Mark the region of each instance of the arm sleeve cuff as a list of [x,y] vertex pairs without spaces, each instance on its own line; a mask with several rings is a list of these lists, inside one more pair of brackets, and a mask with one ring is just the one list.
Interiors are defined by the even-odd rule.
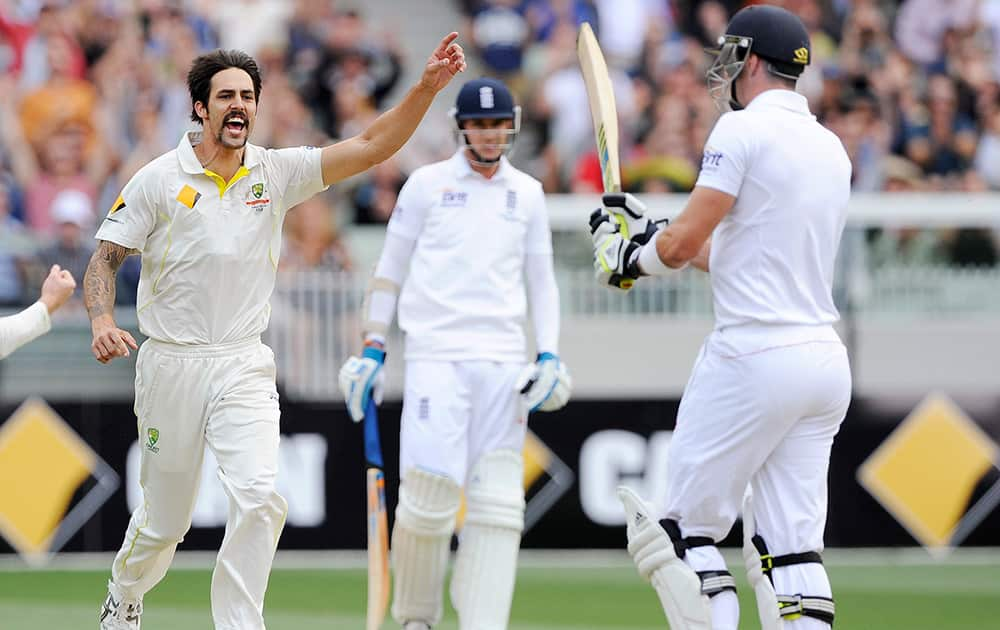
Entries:
[[48,332],[51,328],[51,322],[47,307],[39,301],[18,314],[0,319],[0,359],[7,356],[23,345]]
[[665,264],[660,258],[656,248],[656,243],[657,237],[654,235],[647,244],[641,247],[638,254],[638,264],[639,268],[644,274],[652,276],[663,276],[687,267],[687,263],[681,267],[676,269]]

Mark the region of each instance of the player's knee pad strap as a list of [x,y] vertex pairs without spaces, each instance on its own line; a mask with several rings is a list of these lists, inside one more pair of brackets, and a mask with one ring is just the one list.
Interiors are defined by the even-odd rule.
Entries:
[[[835,604],[831,597],[798,594],[787,595],[774,592],[780,618],[788,621],[803,617],[811,617],[832,625],[835,617]],[[774,568],[811,563],[822,564],[822,556],[814,551],[774,556],[769,551],[763,537],[755,533],[750,538],[754,549],[759,556],[761,565],[760,570],[773,590],[773,572]]]
[[513,530],[519,533],[523,530],[525,505],[523,486],[523,463],[521,455],[514,451],[503,450],[492,452],[482,457],[473,468],[466,490],[468,503],[465,523],[471,525],[482,525]]

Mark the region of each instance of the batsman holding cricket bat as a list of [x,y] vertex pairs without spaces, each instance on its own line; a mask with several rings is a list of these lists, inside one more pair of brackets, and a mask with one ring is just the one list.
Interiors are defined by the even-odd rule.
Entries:
[[[806,99],[794,91],[797,79],[810,60],[810,37],[798,16],[775,6],[755,5],[737,12],[720,38],[708,75],[709,91],[724,110],[705,147],[700,176],[683,212],[667,227],[651,230],[640,202],[630,195],[616,195],[591,216],[595,267],[601,282],[619,288],[646,275],[668,275],[688,265],[711,273],[716,325],[703,345],[682,399],[668,454],[666,506],[649,507],[631,489],[618,489],[627,514],[628,549],[643,577],[653,583],[672,630],[736,630],[739,618],[735,584],[715,543],[727,536],[743,506],[744,555],[763,630],[828,630],[835,620],[832,590],[821,560],[827,504],[827,474],[832,444],[851,399],[851,376],[846,352],[833,326],[839,317],[831,295],[834,262],[845,223],[852,166],[840,140],[811,115]],[[613,214],[624,209],[632,236],[624,235]]]
[[[369,399],[380,400],[385,338],[398,305],[400,327],[406,335],[406,361],[400,456],[401,485],[391,543],[391,558],[394,571],[393,618],[407,630],[428,630],[442,619],[444,579],[463,488],[467,505],[450,591],[462,630],[505,630],[512,602],[518,551],[524,522],[523,463],[521,458],[528,412],[557,410],[567,403],[571,385],[566,367],[558,358],[559,298],[553,268],[551,236],[541,183],[512,166],[505,156],[519,129],[520,111],[504,83],[486,77],[468,82],[461,88],[453,114],[460,147],[451,159],[416,169],[403,188],[388,226],[384,247],[370,286],[363,313],[366,349],[361,358],[351,357],[341,370],[341,385],[352,417],[360,422]],[[525,331],[528,301],[538,354],[535,362],[525,364]]]

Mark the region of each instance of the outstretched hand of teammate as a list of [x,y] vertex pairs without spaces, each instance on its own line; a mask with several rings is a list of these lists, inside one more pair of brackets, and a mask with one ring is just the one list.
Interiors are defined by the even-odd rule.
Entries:
[[71,273],[56,264],[51,267],[48,275],[43,283],[39,300],[44,304],[50,314],[54,312],[69,300],[75,290],[76,282]]
[[103,315],[92,320],[93,339],[91,348],[96,360],[105,365],[117,357],[130,357],[130,349],[138,350],[138,345],[134,338],[128,331],[118,328],[113,319],[110,315]]
[[563,407],[568,402],[572,387],[572,380],[564,363],[555,355],[549,352],[539,354],[536,362],[525,367],[519,376],[515,386],[529,412],[540,411],[554,411]]
[[380,404],[382,399],[384,380],[384,374],[382,370],[386,354],[383,349],[368,344],[360,357],[350,357],[341,368],[338,381],[351,418],[356,422],[362,422],[369,398],[374,398],[376,404]]
[[436,91],[443,89],[457,73],[465,71],[467,66],[463,47],[455,41],[458,37],[458,32],[452,32],[443,38],[428,60],[421,79],[421,84]]

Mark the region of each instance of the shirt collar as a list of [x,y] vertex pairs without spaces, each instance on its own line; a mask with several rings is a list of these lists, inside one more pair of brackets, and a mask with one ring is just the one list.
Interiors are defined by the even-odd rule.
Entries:
[[783,89],[770,89],[759,94],[747,105],[746,109],[751,110],[755,110],[776,108],[790,110],[802,114],[811,116],[807,100],[804,96],[791,90]]
[[[178,158],[183,171],[190,174],[203,174],[205,170],[194,151],[194,145],[201,142],[203,131],[191,131],[184,133],[177,147]],[[247,142],[244,156],[244,166],[251,171],[260,162],[262,149]]]
[[[477,176],[485,180],[480,174],[473,170],[471,165],[465,155],[464,148],[460,148],[450,159],[453,171],[456,178],[463,178],[469,176]],[[512,167],[505,156],[501,156],[498,170],[488,181],[506,181],[509,177]]]

